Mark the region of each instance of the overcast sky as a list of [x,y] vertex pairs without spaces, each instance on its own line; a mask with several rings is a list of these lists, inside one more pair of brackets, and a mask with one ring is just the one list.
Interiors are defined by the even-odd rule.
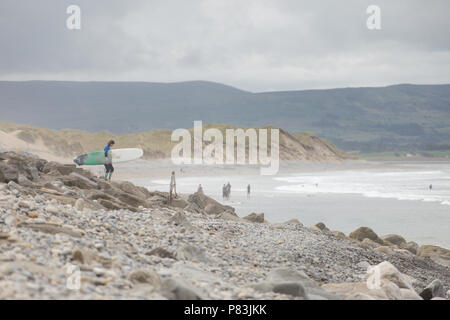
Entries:
[[[286,0],[89,0],[0,0],[0,80],[32,80],[129,81],[172,82],[192,80],[205,80],[219,82],[254,92],[356,86],[380,86],[399,83],[436,84],[450,82],[450,0],[370,0],[319,0],[315,1]],[[366,29],[367,7],[373,3],[381,8],[381,30],[373,31]],[[81,30],[66,29],[67,7],[75,3],[81,7]]]

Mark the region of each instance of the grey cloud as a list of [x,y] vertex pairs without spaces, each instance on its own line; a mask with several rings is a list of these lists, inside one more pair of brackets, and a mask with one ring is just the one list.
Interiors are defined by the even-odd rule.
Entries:
[[[0,4],[0,40],[2,44],[0,55],[0,79],[9,80],[44,79],[71,80],[174,81],[203,79],[225,83],[253,91],[281,90],[351,86],[383,85],[401,82],[418,83],[450,83],[450,38],[446,33],[450,30],[449,1],[401,0],[394,1],[382,0],[313,1],[281,0],[264,1],[260,0],[209,0],[173,1],[49,0],[32,1],[16,0],[3,0]],[[79,4],[82,10],[82,31],[70,31],[65,28],[66,9],[69,4]],[[367,16],[365,10],[370,3],[380,5],[382,12],[382,31],[368,31],[365,25]]]

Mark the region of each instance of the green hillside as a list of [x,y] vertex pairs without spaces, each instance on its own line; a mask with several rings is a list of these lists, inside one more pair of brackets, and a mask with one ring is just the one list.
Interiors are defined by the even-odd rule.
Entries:
[[[248,92],[217,83],[202,81],[174,83],[114,82],[66,82],[48,81],[0,82],[0,107],[1,121],[27,124],[45,128],[60,129],[68,128],[90,132],[108,131],[118,134],[130,134],[134,132],[147,132],[154,129],[173,130],[177,128],[191,128],[195,120],[201,120],[205,123],[230,123],[244,127],[272,125],[293,132],[312,132],[326,139],[343,150],[367,153],[423,150],[440,151],[450,150],[450,85],[398,85],[376,88],[352,88],[256,93]],[[160,135],[167,131],[154,131],[151,135]]]

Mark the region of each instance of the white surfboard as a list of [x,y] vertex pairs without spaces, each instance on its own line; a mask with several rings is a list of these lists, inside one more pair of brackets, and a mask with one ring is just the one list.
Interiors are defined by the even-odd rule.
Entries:
[[112,149],[112,155],[113,163],[119,163],[131,161],[136,160],[142,157],[143,155],[143,150],[138,148],[126,148],[124,149]]

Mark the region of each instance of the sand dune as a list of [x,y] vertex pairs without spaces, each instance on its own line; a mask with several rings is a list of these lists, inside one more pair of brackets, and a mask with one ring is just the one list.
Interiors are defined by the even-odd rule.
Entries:
[[69,157],[62,157],[55,154],[44,142],[41,137],[37,139],[32,143],[27,142],[18,137],[21,131],[17,130],[9,133],[0,130],[0,150],[8,150],[25,152],[34,154],[40,157],[49,161],[54,161],[64,163],[72,163],[72,159]]

